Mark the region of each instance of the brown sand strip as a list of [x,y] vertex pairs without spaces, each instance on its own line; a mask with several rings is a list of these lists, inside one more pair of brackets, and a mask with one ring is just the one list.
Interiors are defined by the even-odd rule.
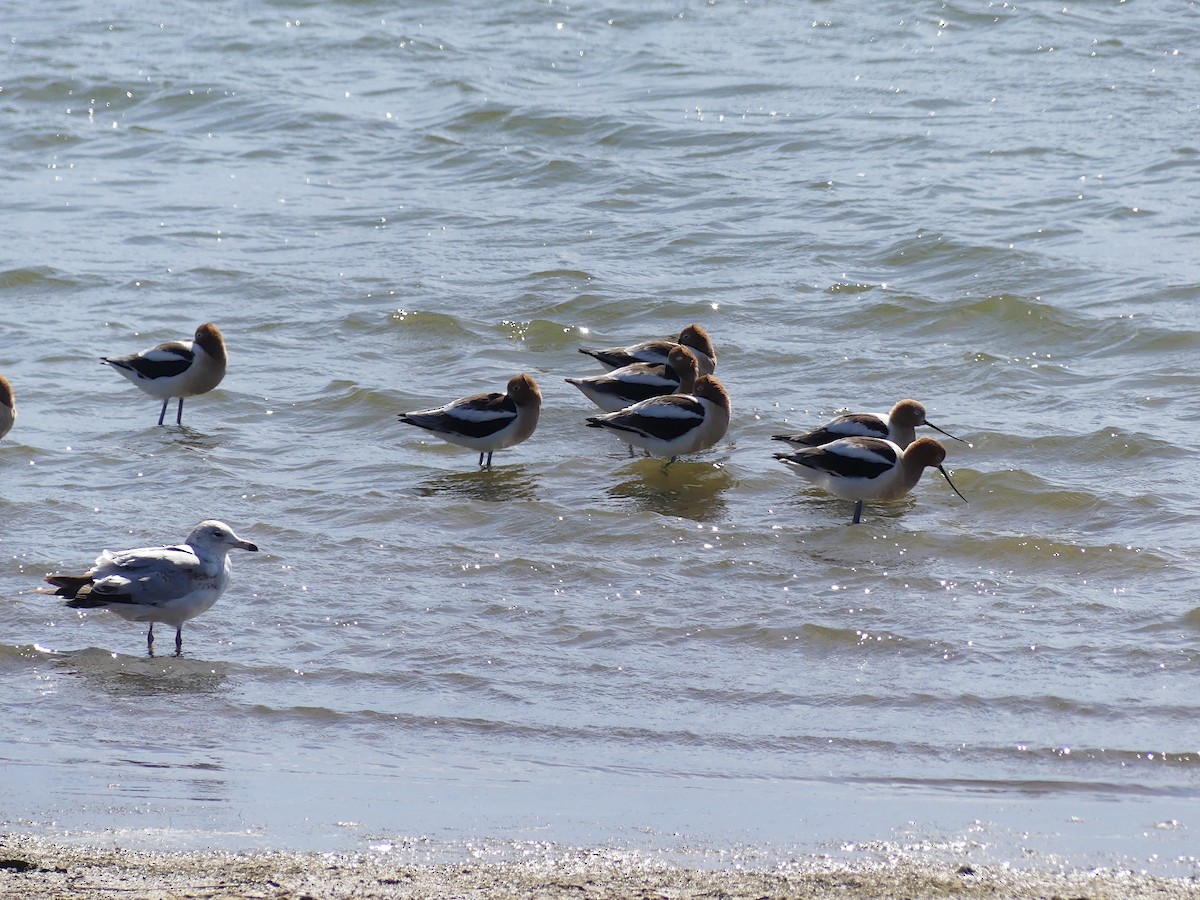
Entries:
[[560,857],[523,862],[416,865],[389,859],[388,854],[253,852],[149,852],[65,846],[34,837],[0,836],[0,897],[52,900],[143,900],[296,900],[432,898],[536,898],[540,900],[593,900],[597,898],[637,898],[641,900],[759,900],[763,898],[805,898],[809,900],[858,900],[862,898],[955,898],[1093,900],[1197,900],[1200,896],[1200,877],[1166,878],[1113,870],[1065,872],[1009,869],[1001,866],[946,866],[913,861],[883,864],[849,863],[818,858],[788,865],[786,871],[705,870],[671,867],[630,855],[565,849]]

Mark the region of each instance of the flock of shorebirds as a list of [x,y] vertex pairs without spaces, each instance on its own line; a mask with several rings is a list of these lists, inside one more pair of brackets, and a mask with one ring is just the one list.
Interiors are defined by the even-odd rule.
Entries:
[[[587,418],[586,426],[607,430],[631,446],[668,462],[711,448],[727,434],[731,410],[729,394],[714,375],[718,355],[705,328],[692,323],[674,337],[601,350],[580,348],[609,370],[598,376],[565,379],[604,412]],[[229,584],[231,549],[258,551],[257,545],[240,539],[228,525],[213,519],[199,523],[181,545],[102,553],[82,575],[50,575],[45,579],[54,589],[39,588],[39,592],[67,597],[67,606],[82,609],[106,608],[129,620],[150,622],[147,643],[152,652],[155,621],[176,627],[176,653],[182,648],[182,623],[210,608]],[[789,470],[841,498],[855,502],[853,522],[860,523],[864,501],[890,501],[909,494],[927,467],[937,468],[964,501],[942,464],[947,451],[936,439],[916,436],[915,428],[927,425],[954,440],[963,441],[927,421],[924,406],[913,400],[901,400],[887,414],[857,413],[842,415],[812,431],[772,436],[798,449],[773,454]],[[400,421],[426,430],[443,440],[479,452],[479,467],[491,468],[493,453],[526,441],[536,430],[542,402],[541,391],[532,377],[522,373],[509,380],[505,393],[477,393],[434,408],[400,414]],[[170,341],[127,356],[102,357],[102,361],[162,403],[158,424],[163,425],[171,399],[177,399],[176,424],[182,424],[183,399],[210,391],[222,381],[228,358],[222,334],[213,323],[198,327],[192,341]],[[12,385],[0,375],[0,439],[7,434],[17,417]]]
[[[565,379],[606,413],[587,418],[587,426],[609,430],[620,439],[654,457],[668,458],[667,466],[678,457],[704,451],[725,437],[732,410],[728,393],[714,375],[717,357],[711,338],[701,325],[690,324],[675,337],[600,350],[583,348],[579,351],[596,359],[609,370],[603,375]],[[806,432],[773,436],[799,449],[773,455],[793,472],[839,497],[855,501],[853,523],[860,523],[864,501],[887,501],[903,497],[916,486],[925,468],[937,468],[964,501],[942,464],[947,454],[942,444],[931,438],[916,438],[915,428],[926,425],[953,439],[963,441],[927,421],[923,405],[907,398],[896,404],[888,414],[854,413],[839,416],[818,428]],[[542,397],[532,377],[522,374],[510,380],[506,393],[475,394],[439,407],[400,415],[400,421],[426,429],[447,441],[480,452],[479,465],[490,467],[493,453],[527,440],[536,429]]]

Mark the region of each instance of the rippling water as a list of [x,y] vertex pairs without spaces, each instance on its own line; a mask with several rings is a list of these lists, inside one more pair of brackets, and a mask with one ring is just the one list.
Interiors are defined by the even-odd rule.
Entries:
[[[793,5],[724,1],[643,8],[561,3],[413,3],[75,5],[10,10],[0,108],[7,175],[0,275],[0,369],[15,385],[20,419],[0,447],[0,670],[5,692],[5,827],[131,834],[195,844],[339,846],[384,835],[511,836],[583,842],[688,842],[808,850],[915,836],[1002,857],[1097,860],[1192,873],[1200,778],[1197,431],[1198,176],[1196,6],[951,4]],[[590,406],[563,378],[597,371],[576,349],[665,335],[695,321],[710,329],[735,412],[726,441],[667,470],[582,425]],[[200,518],[222,517],[264,551],[234,558],[234,584],[218,605],[186,628],[183,658],[144,657],[143,628],[100,613],[83,618],[32,592],[46,572],[85,564],[101,549],[176,541]],[[772,460],[770,435],[913,396],[972,447],[950,443],[948,466],[968,506],[936,475],[850,528],[850,505],[808,487]],[[424,439],[394,414],[502,385],[516,371],[533,374],[546,396],[539,432],[480,473],[473,453]],[[226,331],[232,364],[219,390],[187,403],[184,428],[155,428],[157,405],[94,360],[188,334],[209,319]]]

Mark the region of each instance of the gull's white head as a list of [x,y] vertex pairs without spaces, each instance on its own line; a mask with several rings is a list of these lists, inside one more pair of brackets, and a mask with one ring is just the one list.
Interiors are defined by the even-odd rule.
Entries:
[[187,538],[186,543],[194,548],[202,548],[223,554],[234,548],[255,552],[259,549],[254,543],[240,539],[234,532],[229,525],[217,520],[205,520],[196,525]]

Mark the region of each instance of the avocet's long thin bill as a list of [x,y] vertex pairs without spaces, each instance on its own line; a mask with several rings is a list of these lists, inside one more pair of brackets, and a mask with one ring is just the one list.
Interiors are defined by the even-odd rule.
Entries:
[[953,483],[943,466],[939,465],[938,468],[952,488],[965,503],[970,503],[967,499],[958,489]]
[[926,420],[925,424],[942,434],[955,440],[959,441],[968,445],[968,446],[972,446],[968,441],[953,435],[941,428],[927,421]]

